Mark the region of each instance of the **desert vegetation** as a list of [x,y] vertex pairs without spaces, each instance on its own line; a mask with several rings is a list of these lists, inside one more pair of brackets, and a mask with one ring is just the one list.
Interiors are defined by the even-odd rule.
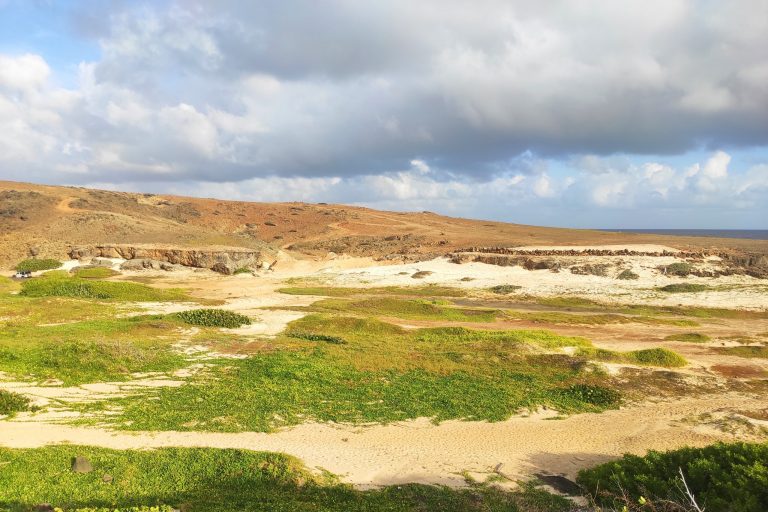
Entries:
[[59,260],[51,259],[44,259],[30,258],[20,262],[15,266],[15,270],[22,272],[32,272],[39,271],[56,269],[62,266],[62,264]]

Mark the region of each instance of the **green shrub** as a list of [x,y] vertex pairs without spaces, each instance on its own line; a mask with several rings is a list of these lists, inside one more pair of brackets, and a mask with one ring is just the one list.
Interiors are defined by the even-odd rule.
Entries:
[[667,275],[680,276],[682,277],[687,276],[694,270],[690,264],[683,262],[678,262],[662,267],[662,271]]
[[675,352],[665,348],[654,348],[628,352],[626,356],[629,361],[642,365],[650,366],[671,367],[681,367],[686,365],[687,361],[681,356]]
[[622,280],[635,280],[639,279],[639,275],[628,269],[624,269],[617,277],[617,279]]
[[230,311],[218,309],[197,309],[180,312],[175,315],[185,322],[192,325],[210,327],[235,328],[251,324],[250,318],[244,315]]
[[302,332],[288,332],[287,335],[294,338],[303,339],[309,341],[321,341],[333,344],[346,344],[347,342],[342,338],[337,336],[333,336],[321,334]]
[[252,270],[246,267],[242,267],[237,269],[233,272],[233,275],[244,274],[251,274],[252,272]]
[[620,460],[600,465],[580,472],[577,481],[603,506],[620,508],[623,503],[621,495],[625,493],[635,503],[642,497],[648,500],[669,500],[677,502],[687,502],[682,495],[681,471],[690,490],[700,505],[707,510],[737,512],[764,512],[768,499],[768,444],[735,443],[731,444],[720,443],[703,448],[686,448],[665,452],[650,451],[646,456],[625,455]]
[[671,284],[661,287],[660,290],[665,292],[672,293],[688,293],[705,291],[710,288],[706,285],[690,283],[674,283],[676,284]]
[[32,259],[27,259],[20,262],[16,265],[15,270],[20,271],[27,271],[31,272],[38,271],[55,269],[60,267],[63,265],[60,261],[53,259],[42,259],[30,258]]
[[86,279],[101,279],[119,275],[120,273],[110,268],[104,267],[75,267],[71,272],[75,277]]
[[562,394],[570,398],[586,403],[602,407],[614,407],[620,404],[621,400],[621,393],[613,389],[601,386],[584,384],[576,384],[562,390]]
[[490,291],[497,294],[509,294],[514,292],[522,288],[522,286],[506,284],[502,285],[497,285],[490,288]]
[[0,415],[12,415],[18,412],[30,410],[30,400],[26,397],[17,393],[11,392],[6,390],[0,389]]
[[664,338],[668,341],[677,341],[699,343],[704,343],[710,341],[711,339],[710,337],[704,334],[693,332],[688,333],[683,333],[670,335]]

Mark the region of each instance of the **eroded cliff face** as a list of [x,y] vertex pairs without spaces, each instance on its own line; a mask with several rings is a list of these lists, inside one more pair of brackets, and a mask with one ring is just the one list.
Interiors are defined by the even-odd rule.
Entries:
[[225,274],[231,274],[240,268],[255,268],[272,263],[275,259],[276,253],[268,249],[255,249],[228,247],[189,248],[152,245],[122,244],[106,244],[100,245],[72,247],[69,252],[70,258],[82,260],[96,257],[115,258],[122,258],[128,260],[141,259],[162,261],[192,267],[209,269]]

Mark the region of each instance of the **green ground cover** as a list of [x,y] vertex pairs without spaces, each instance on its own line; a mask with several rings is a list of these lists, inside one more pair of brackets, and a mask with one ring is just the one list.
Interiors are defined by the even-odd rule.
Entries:
[[77,267],[72,270],[73,276],[84,279],[103,279],[115,276],[120,275],[120,272],[114,270],[106,267]]
[[[568,501],[526,485],[518,492],[507,492],[488,486],[474,486],[462,489],[410,484],[360,491],[339,483],[330,475],[313,475],[297,460],[286,455],[260,452],[195,448],[174,448],[140,451],[119,451],[80,446],[53,446],[44,448],[18,450],[0,449],[0,510],[27,512],[40,503],[50,503],[68,512],[82,507],[126,508],[134,506],[171,506],[189,512],[416,512],[432,511],[459,512],[474,510],[492,512],[517,512],[564,511],[569,510]],[[82,474],[70,472],[71,459],[76,456],[85,456],[92,462],[94,471]]]
[[332,297],[346,297],[360,295],[380,295],[438,297],[463,297],[468,293],[461,289],[452,287],[435,285],[428,285],[426,286],[402,287],[393,286],[385,287],[359,288],[341,287],[286,287],[276,290],[281,293],[295,295],[310,295]]
[[6,324],[0,332],[0,370],[20,378],[37,380],[58,379],[69,385],[103,381],[127,380],[133,372],[169,371],[182,367],[186,364],[184,357],[171,351],[170,346],[179,336],[179,325],[164,319],[148,316],[137,317],[101,319],[42,326],[22,323]]
[[596,301],[579,297],[560,296],[562,297],[527,298],[531,301],[542,305],[572,310],[597,311],[609,313],[617,313],[646,316],[668,315],[684,317],[703,318],[752,319],[763,319],[768,318],[768,311],[753,311],[719,308],[637,305],[628,305],[606,304]]
[[404,299],[389,297],[376,297],[358,300],[336,299],[325,299],[314,303],[310,308],[315,311],[353,313],[372,316],[389,316],[406,319],[477,322],[492,322],[502,313],[497,310],[474,308],[459,308],[444,300]]
[[634,364],[642,366],[647,366],[671,368],[684,366],[688,363],[684,358],[675,352],[665,348],[653,348],[624,352],[620,352],[604,349],[587,347],[579,349],[578,354],[593,360],[621,363]]
[[28,297],[70,297],[75,298],[138,302],[175,301],[188,299],[187,295],[181,290],[173,289],[157,289],[142,284],[130,282],[117,282],[93,280],[70,276],[66,272],[54,271],[37,278],[26,281],[22,284],[21,295]]
[[[408,330],[370,318],[337,317],[328,315],[310,315],[290,324],[285,336],[274,342],[280,349],[239,360],[208,361],[215,366],[181,387],[153,389],[112,402],[124,408],[121,414],[101,418],[122,429],[141,430],[268,431],[309,420],[358,423],[382,423],[426,416],[438,421],[450,419],[502,420],[519,410],[544,405],[566,412],[598,411],[619,406],[619,394],[611,394],[610,379],[587,364],[583,358],[542,352],[564,346],[589,346],[588,339],[562,336],[546,331],[487,331],[451,328]],[[92,403],[88,410],[98,413]]]
[[665,340],[670,341],[678,341],[696,343],[705,343],[711,341],[711,338],[707,335],[701,333],[693,332],[686,333],[682,333],[670,335],[665,337]]
[[669,293],[692,293],[706,291],[711,289],[709,286],[701,284],[691,283],[675,283],[660,287],[659,290]]
[[732,355],[745,358],[753,358],[768,359],[768,346],[753,346],[726,347],[718,347],[714,349],[721,354]]

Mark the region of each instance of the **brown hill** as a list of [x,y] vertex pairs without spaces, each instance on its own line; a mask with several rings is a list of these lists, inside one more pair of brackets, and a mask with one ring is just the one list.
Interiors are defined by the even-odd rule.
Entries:
[[199,248],[225,246],[267,251],[281,248],[295,255],[324,255],[333,252],[387,259],[423,259],[474,246],[585,245],[628,244],[660,244],[693,251],[768,254],[768,241],[611,233],[597,231],[539,227],[507,223],[453,218],[428,212],[412,213],[389,212],[336,204],[278,203],[255,203],[149,194],[140,194],[0,181],[0,268],[7,268],[33,251],[45,256],[66,258],[72,246],[107,244],[156,244],[164,246]]

